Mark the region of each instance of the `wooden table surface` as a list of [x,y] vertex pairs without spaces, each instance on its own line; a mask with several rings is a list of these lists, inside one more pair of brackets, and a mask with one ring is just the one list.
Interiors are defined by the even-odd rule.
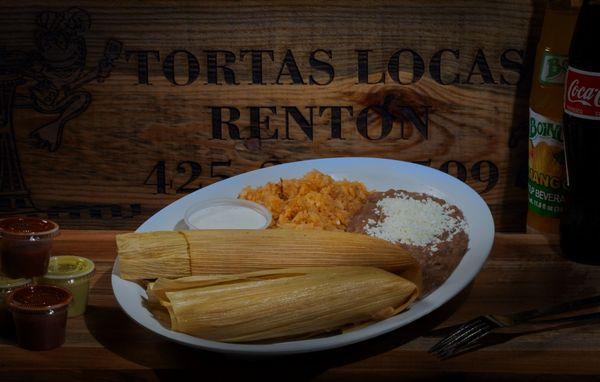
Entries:
[[490,346],[444,361],[439,361],[426,352],[439,338],[434,329],[462,322],[483,313],[507,313],[597,294],[600,286],[600,268],[567,262],[558,256],[557,240],[535,235],[515,234],[497,234],[491,257],[472,285],[457,297],[434,313],[400,330],[366,342],[336,350],[312,354],[274,358],[254,358],[229,356],[191,349],[165,340],[136,324],[117,306],[110,284],[110,273],[115,254],[114,231],[64,231],[55,244],[54,255],[85,255],[96,262],[97,271],[93,280],[88,311],[84,316],[68,320],[66,345],[59,349],[43,352],[32,352],[18,348],[10,338],[0,339],[0,381],[93,380],[168,380],[185,376],[192,369],[195,380],[270,377],[283,381],[295,379],[335,379],[368,381],[376,377],[403,380],[423,380],[435,377],[512,381],[517,380],[598,380],[600,373],[600,326],[598,322],[564,325],[557,328],[492,336]]

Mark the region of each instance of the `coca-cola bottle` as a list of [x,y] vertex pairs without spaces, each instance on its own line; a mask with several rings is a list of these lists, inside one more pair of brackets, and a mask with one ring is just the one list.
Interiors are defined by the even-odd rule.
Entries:
[[583,4],[578,17],[569,53],[569,65],[565,79],[564,116],[563,120],[567,173],[567,189],[565,211],[562,216],[560,226],[562,252],[568,258],[579,262],[600,264],[600,254],[596,240],[600,235],[600,209],[598,185],[600,170],[600,150],[596,147],[600,139],[600,47],[597,40],[600,35],[600,0],[586,0]]

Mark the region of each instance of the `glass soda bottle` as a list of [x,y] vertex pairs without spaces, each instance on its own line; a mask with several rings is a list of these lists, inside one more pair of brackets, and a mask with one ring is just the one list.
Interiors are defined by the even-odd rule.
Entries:
[[537,48],[534,72],[530,96],[529,109],[528,201],[527,232],[536,233],[558,233],[560,217],[563,210],[566,182],[562,123],[564,82],[568,64],[569,47],[577,17],[580,0],[549,1],[545,12],[541,36]]
[[563,254],[569,259],[583,263],[600,264],[600,255],[596,238],[600,231],[600,210],[598,186],[598,178],[600,165],[599,154],[597,145],[600,140],[600,46],[597,41],[600,36],[600,0],[586,0],[581,8],[571,44],[568,70],[566,76],[564,100],[564,129],[568,187],[566,197],[565,211],[561,221],[561,246]]

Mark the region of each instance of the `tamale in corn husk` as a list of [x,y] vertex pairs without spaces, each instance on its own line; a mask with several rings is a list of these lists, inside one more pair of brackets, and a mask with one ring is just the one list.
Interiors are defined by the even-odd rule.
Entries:
[[[171,232],[135,233],[119,235],[117,241],[121,278],[128,279],[174,278],[195,275],[220,274],[231,274],[278,268],[333,266],[371,266],[383,269],[404,277],[420,287],[420,269],[418,264],[406,249],[383,240],[361,234],[336,231],[293,229],[270,229],[268,230],[202,230]],[[168,240],[168,246],[163,239]]]
[[116,240],[119,258],[119,267],[120,275],[123,279],[134,280],[161,277],[174,278],[191,275],[190,260],[187,241],[181,232],[173,231],[158,231],[140,234],[136,233],[130,233],[117,235]]
[[160,279],[148,286],[149,306],[155,315],[165,320],[165,310],[169,314],[168,326],[173,330],[206,339],[227,342],[251,342],[295,338],[322,334],[356,325],[388,318],[407,308],[418,297],[418,289],[415,284],[391,273],[372,267],[341,266],[337,267],[307,267],[259,271],[236,275],[210,276],[192,276],[174,280]]

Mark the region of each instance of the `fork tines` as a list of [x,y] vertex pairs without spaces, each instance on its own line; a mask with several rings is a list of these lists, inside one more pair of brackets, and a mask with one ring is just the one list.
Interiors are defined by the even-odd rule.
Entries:
[[457,352],[457,351],[466,347],[485,336],[492,330],[500,326],[489,318],[485,316],[480,316],[464,324],[444,338],[430,349],[428,353],[432,353],[441,358],[448,358]]

